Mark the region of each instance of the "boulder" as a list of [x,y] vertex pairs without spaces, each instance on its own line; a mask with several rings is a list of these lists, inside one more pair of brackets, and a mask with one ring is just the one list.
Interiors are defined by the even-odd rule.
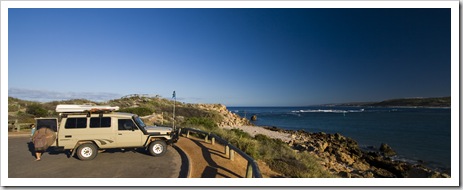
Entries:
[[380,147],[380,151],[383,153],[385,154],[383,155],[389,156],[393,156],[397,155],[396,153],[388,144],[382,143]]
[[366,171],[370,169],[370,167],[368,163],[359,161],[357,161],[353,163],[352,166],[355,170]]
[[257,119],[257,115],[252,115],[250,119],[252,121],[256,121]]
[[353,164],[355,161],[356,160],[352,159],[352,157],[345,153],[341,151],[337,151],[335,155],[337,156],[337,160],[340,162],[345,163],[349,165]]
[[318,142],[318,149],[320,152],[324,152],[327,147],[328,147],[328,143],[325,141],[323,142]]

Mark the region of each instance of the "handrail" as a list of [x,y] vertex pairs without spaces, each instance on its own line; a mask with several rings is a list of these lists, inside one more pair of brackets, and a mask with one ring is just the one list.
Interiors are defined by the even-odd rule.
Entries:
[[185,130],[203,134],[213,138],[218,141],[222,144],[229,147],[231,149],[239,154],[245,159],[248,161],[248,165],[247,172],[252,172],[251,177],[258,178],[262,178],[262,176],[259,168],[257,163],[252,157],[248,155],[244,152],[227,141],[220,137],[215,134],[207,132],[202,131],[197,129],[189,128],[181,128],[182,133]]

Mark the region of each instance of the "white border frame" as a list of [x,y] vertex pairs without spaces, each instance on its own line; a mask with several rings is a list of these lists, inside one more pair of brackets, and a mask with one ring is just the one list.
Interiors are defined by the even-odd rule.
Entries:
[[[460,173],[459,156],[460,147],[459,143],[460,137],[459,118],[460,114],[459,105],[459,97],[460,88],[459,73],[460,69],[459,64],[459,1],[453,1],[132,1],[52,1],[1,1],[1,8],[1,94],[1,141],[1,186],[80,186],[84,185],[101,186],[227,186],[327,186],[331,187],[338,186],[387,186],[391,187],[398,186],[459,186]],[[451,126],[451,137],[452,141],[451,154],[452,175],[449,179],[435,178],[429,178],[369,179],[349,179],[345,178],[335,179],[315,178],[293,179],[270,178],[256,179],[200,179],[196,178],[178,179],[159,179],[119,178],[115,179],[105,178],[82,178],[85,182],[71,178],[56,179],[42,178],[8,178],[8,132],[6,126],[8,109],[7,105],[8,99],[8,8],[451,8],[451,95],[452,99]]]

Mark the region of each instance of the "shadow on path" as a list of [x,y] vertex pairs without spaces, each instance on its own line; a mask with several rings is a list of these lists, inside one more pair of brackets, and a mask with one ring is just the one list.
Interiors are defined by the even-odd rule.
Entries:
[[213,150],[206,147],[200,142],[196,140],[192,140],[194,143],[198,145],[201,149],[202,154],[208,165],[206,168],[203,172],[201,178],[214,178],[218,175],[219,175],[223,177],[229,177],[228,175],[222,174],[218,172],[218,169],[220,169],[234,176],[235,177],[240,178],[242,177],[228,169],[218,165],[212,158],[211,154],[216,154],[217,156],[216,150]]
[[179,154],[181,158],[181,166],[178,178],[188,178],[189,176],[189,160],[187,156],[184,151],[183,151],[178,147],[174,145],[173,148],[176,149]]

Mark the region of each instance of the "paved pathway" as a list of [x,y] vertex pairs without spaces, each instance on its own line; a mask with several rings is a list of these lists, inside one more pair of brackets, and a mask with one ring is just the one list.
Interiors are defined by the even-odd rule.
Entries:
[[225,154],[225,147],[217,143],[213,146],[210,142],[208,143],[204,142],[204,139],[200,139],[192,137],[191,138],[181,137],[176,145],[184,151],[188,155],[190,162],[190,178],[241,178],[245,177],[247,164],[246,160],[237,154],[235,154],[235,158],[232,162]]

